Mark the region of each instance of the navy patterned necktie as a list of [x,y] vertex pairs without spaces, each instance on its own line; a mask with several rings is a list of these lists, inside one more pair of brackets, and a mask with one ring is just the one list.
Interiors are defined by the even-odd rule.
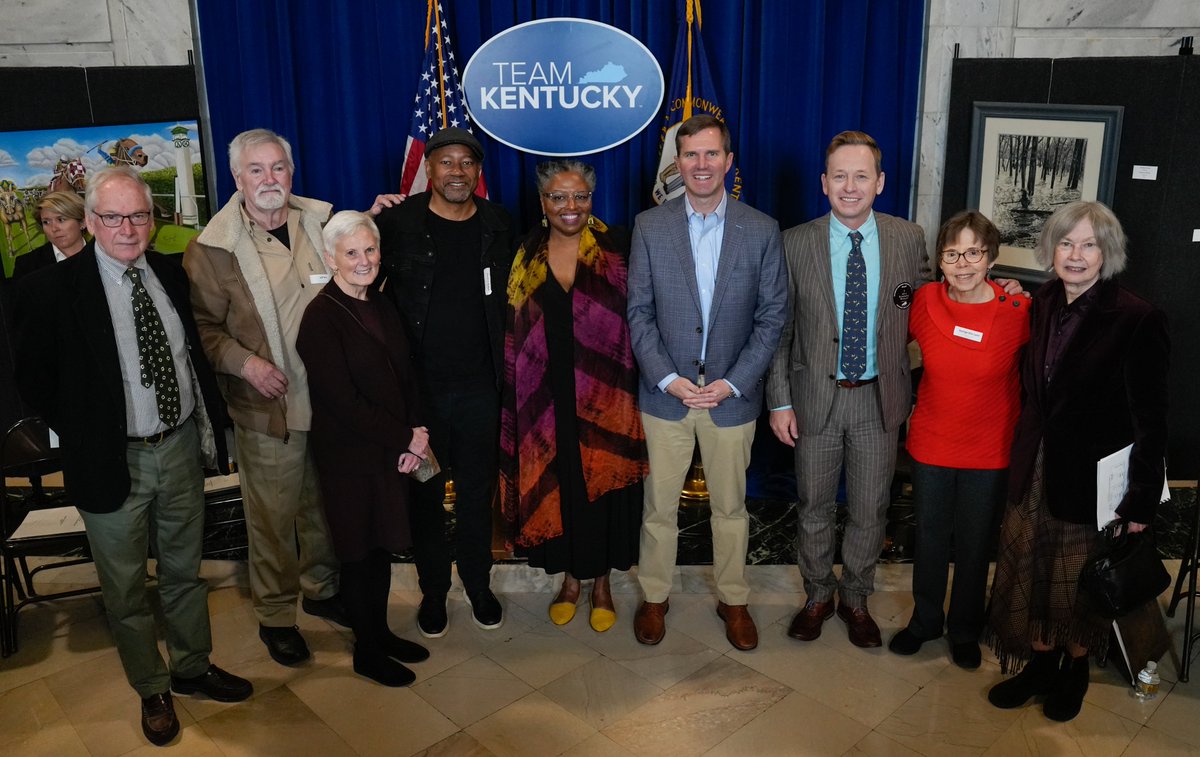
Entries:
[[172,428],[178,424],[180,409],[180,395],[171,347],[157,309],[143,283],[140,272],[134,267],[129,267],[124,274],[131,280],[133,287],[131,297],[139,357],[140,379],[144,387],[154,386],[159,416],[162,422]]
[[847,264],[843,317],[840,370],[848,381],[858,381],[863,376],[866,366],[866,347],[867,291],[866,268],[861,246],[863,235],[857,231],[852,231],[849,235],[852,245]]

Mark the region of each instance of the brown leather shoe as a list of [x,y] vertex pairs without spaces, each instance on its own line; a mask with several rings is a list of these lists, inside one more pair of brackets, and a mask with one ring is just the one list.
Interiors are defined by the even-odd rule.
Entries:
[[665,634],[665,615],[669,609],[669,599],[659,603],[643,601],[636,612],[634,623],[635,637],[640,643],[648,645],[655,645],[661,642]]
[[788,629],[788,636],[803,641],[811,641],[817,639],[820,635],[823,622],[834,615],[834,606],[832,601],[819,602],[810,600],[794,617]]
[[179,732],[179,723],[173,705],[172,694],[169,691],[142,699],[142,723],[143,733],[150,742],[157,746],[163,746],[170,742]]
[[754,621],[746,605],[727,605],[722,602],[718,602],[716,613],[725,622],[726,636],[731,645],[740,650],[746,651],[754,649],[758,643],[758,635]]
[[878,647],[882,645],[880,630],[865,606],[853,609],[839,603],[837,610],[838,617],[847,623],[849,641],[856,646],[865,648]]

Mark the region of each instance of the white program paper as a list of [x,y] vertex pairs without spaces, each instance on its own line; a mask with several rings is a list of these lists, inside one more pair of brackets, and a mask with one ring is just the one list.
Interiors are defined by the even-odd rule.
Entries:
[[18,539],[65,534],[81,533],[85,531],[83,520],[78,510],[72,506],[30,511],[12,536],[13,539]]
[[[1118,518],[1116,511],[1128,489],[1129,462],[1133,444],[1130,445],[1099,460],[1097,464],[1097,520],[1098,530],[1102,530],[1105,525]],[[1164,482],[1160,502],[1169,500],[1170,494],[1164,468]]]

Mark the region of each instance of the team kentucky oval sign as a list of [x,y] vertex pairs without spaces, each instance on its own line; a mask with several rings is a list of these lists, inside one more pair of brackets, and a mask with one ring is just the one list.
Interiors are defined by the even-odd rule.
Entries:
[[643,130],[658,114],[664,92],[663,74],[657,60],[642,43],[624,31],[598,22],[575,18],[554,18],[532,21],[509,28],[488,40],[477,50],[464,69],[463,84],[470,114],[476,125],[493,138],[515,149],[548,156],[563,156],[593,153],[621,144]]

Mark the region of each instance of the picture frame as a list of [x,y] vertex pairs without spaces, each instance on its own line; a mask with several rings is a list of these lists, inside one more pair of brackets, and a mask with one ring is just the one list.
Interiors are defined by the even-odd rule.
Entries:
[[91,125],[35,130],[0,131],[0,278],[11,277],[16,259],[48,243],[38,217],[37,204],[48,192],[72,191],[82,198],[90,175],[107,166],[124,165],[138,172],[151,188],[153,211],[152,249],[165,253],[180,253],[211,217],[199,124],[194,119],[185,121],[138,122],[103,126]]
[[1052,274],[1037,262],[1034,251],[1043,224],[1056,208],[1074,200],[1099,201],[1112,205],[1124,107],[1118,106],[987,102],[975,102],[973,108],[970,162],[968,178],[968,207],[980,211],[1000,229],[1001,245],[993,273],[1038,283],[1048,280]]

